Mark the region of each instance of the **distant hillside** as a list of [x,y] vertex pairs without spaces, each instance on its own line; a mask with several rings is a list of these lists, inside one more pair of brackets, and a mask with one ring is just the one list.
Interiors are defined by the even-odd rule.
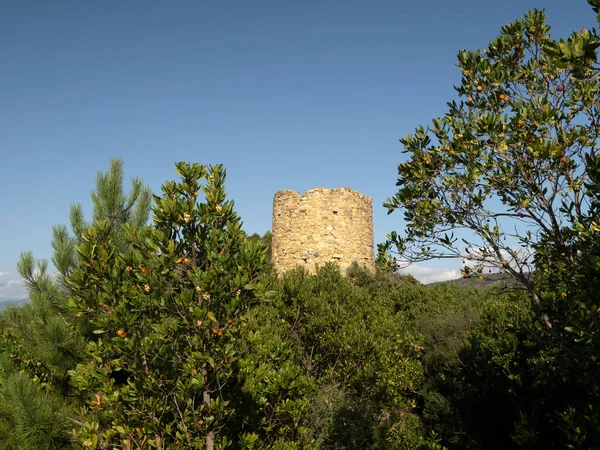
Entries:
[[15,300],[11,300],[1,301],[0,304],[0,312],[6,308],[7,306],[14,305],[20,305],[29,302],[29,298],[24,298],[26,299]]
[[450,284],[462,287],[472,287],[489,288],[493,287],[510,288],[520,288],[521,286],[514,278],[512,275],[505,273],[494,273],[490,274],[484,275],[482,279],[474,277],[466,278],[459,278],[454,280],[432,283],[433,284]]

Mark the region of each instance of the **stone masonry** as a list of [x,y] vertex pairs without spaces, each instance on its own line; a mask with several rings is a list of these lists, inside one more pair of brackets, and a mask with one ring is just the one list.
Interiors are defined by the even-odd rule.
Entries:
[[272,258],[276,271],[280,274],[297,266],[304,266],[310,273],[315,273],[315,265],[324,265],[329,262],[337,262],[343,274],[353,261],[374,271],[374,245],[372,215],[372,199],[346,187],[335,189],[317,188],[311,189],[302,195],[296,191],[286,190],[279,191],[275,194],[273,203],[272,246]]

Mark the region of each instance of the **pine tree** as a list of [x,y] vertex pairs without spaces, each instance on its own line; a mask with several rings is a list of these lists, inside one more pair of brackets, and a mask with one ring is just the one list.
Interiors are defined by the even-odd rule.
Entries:
[[1,344],[0,348],[0,448],[62,448],[77,447],[71,436],[74,401],[70,396],[69,371],[86,358],[86,344],[91,331],[84,318],[72,313],[69,303],[70,290],[65,280],[78,264],[75,248],[81,241],[82,232],[91,225],[102,221],[107,224],[108,233],[121,251],[127,251],[128,247],[121,226],[130,223],[140,227],[148,221],[152,194],[139,178],[132,179],[129,195],[124,192],[123,179],[123,161],[111,159],[109,171],[97,174],[96,189],[92,194],[94,209],[91,223],[85,222],[82,205],[73,204],[70,210],[71,234],[65,225],[53,227],[53,263],[58,272],[51,275],[46,261],[35,261],[31,252],[22,253],[17,269],[25,281],[31,303],[6,309],[0,317]]

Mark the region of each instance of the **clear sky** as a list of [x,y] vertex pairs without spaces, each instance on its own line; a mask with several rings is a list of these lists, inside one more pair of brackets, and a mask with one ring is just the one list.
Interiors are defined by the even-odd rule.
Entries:
[[[244,221],[246,231],[262,233],[271,227],[272,195],[279,189],[305,191],[312,187],[350,187],[373,197],[376,244],[391,230],[403,230],[400,211],[388,217],[381,203],[395,193],[396,167],[404,159],[398,139],[418,125],[445,113],[446,102],[456,98],[453,87],[460,79],[455,57],[458,50],[483,48],[499,33],[500,27],[523,15],[528,8],[545,8],[555,37],[566,37],[571,31],[595,25],[594,14],[585,0],[458,0],[400,1],[396,0],[212,1],[22,1],[0,0],[0,236],[0,301],[25,297],[14,266],[21,251],[32,250],[37,258],[51,259],[51,225],[67,222],[70,203],[81,202],[89,216],[96,171],[107,169],[110,157],[124,158],[127,177],[140,176],[156,193],[164,181],[176,178],[173,161],[181,160],[224,164],[228,171],[228,191]],[[458,276],[457,265],[447,261],[412,269],[425,281]]]

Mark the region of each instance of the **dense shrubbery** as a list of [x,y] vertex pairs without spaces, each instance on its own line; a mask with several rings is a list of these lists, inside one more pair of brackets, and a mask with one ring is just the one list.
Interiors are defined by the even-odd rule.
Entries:
[[276,308],[292,344],[301,350],[303,371],[316,382],[317,389],[310,418],[310,428],[321,448],[359,448],[367,446],[375,448],[421,442],[423,433],[417,416],[414,412],[416,390],[421,380],[421,367],[418,360],[419,340],[404,314],[400,312],[395,298],[384,288],[373,289],[368,285],[358,286],[343,278],[335,266],[321,268],[314,277],[300,271],[287,274],[279,284],[280,297],[271,307]]
[[258,236],[247,238],[223,190],[223,168],[178,164],[181,181],[165,183],[162,197],[155,197],[154,226],[124,222],[116,236],[113,225],[99,216],[92,227],[82,228],[76,246],[77,254],[56,283],[43,270],[34,273],[32,257],[26,254],[20,265],[28,279],[33,304],[7,310],[2,316],[3,348],[0,384],[2,399],[0,437],[3,448],[190,448],[324,448],[337,449],[440,448],[442,414],[432,400],[440,389],[434,376],[457,369],[457,361],[484,310],[500,295],[453,287],[423,287],[411,277],[367,271],[355,265],[344,277],[334,265],[320,268],[314,276],[299,269],[277,279],[266,263],[266,249]]
[[[31,305],[6,309],[2,316],[2,360],[0,366],[0,448],[218,448],[337,449],[546,448],[571,443],[577,448],[594,448],[598,440],[594,409],[594,372],[558,349],[541,324],[525,293],[442,284],[423,287],[414,278],[378,271],[374,274],[354,265],[344,277],[334,265],[320,268],[315,276],[298,269],[278,279],[267,264],[266,237],[247,237],[225,194],[223,168],[178,164],[181,181],[165,183],[162,197],[155,197],[154,226],[123,224],[117,239],[109,222],[101,219],[78,235],[77,256],[57,284],[43,271],[34,274],[32,258],[27,254],[20,264],[24,274],[30,274]],[[567,287],[568,277],[540,278],[546,296],[563,290],[587,303],[596,285],[588,283],[595,275],[595,268],[585,265]],[[585,246],[592,263],[597,247]],[[549,257],[547,270],[565,270],[555,265]],[[586,355],[590,347],[582,345],[578,358]]]
[[[444,148],[433,147],[424,128],[403,140],[414,160],[400,166],[401,188],[388,207],[402,207],[413,226],[405,239],[392,236],[399,249],[418,261],[455,248],[455,239],[445,234],[456,225],[471,227],[486,243],[485,251],[467,251],[465,257],[480,265],[464,274],[481,277],[484,265],[498,264],[526,289],[520,291],[447,285],[423,286],[411,277],[353,267],[342,275],[335,265],[320,267],[315,276],[298,269],[277,279],[269,262],[270,234],[247,236],[224,190],[225,172],[221,166],[177,163],[180,180],[165,183],[153,207],[153,225],[147,225],[151,194],[135,179],[129,196],[123,193],[121,163],[114,160],[108,173],[98,177],[92,223],[86,224],[80,207],[71,208],[72,234],[63,226],[54,229],[54,277],[27,252],[18,267],[26,282],[32,304],[5,309],[0,318],[0,449],[107,448],[372,449],[491,449],[600,448],[600,327],[598,298],[600,257],[600,158],[596,153],[599,79],[593,66],[598,40],[595,32],[575,33],[568,42],[550,42],[542,13],[537,10],[506,29],[485,54],[462,52],[459,62],[465,76],[458,93],[471,96],[466,104],[452,105],[449,115],[432,130]],[[507,214],[520,222],[538,223],[538,233],[520,233],[531,256],[524,262],[504,241],[500,218]],[[564,195],[559,209],[545,202],[548,189],[533,190],[527,181],[534,165],[544,186]],[[486,210],[485,198],[499,193],[508,213]],[[507,177],[519,157],[525,162],[518,176]],[[542,102],[523,95],[520,86],[526,86]],[[581,112],[589,123],[570,125]],[[540,51],[525,59],[524,46]],[[546,217],[560,217],[561,222],[543,223]],[[520,270],[534,263],[534,275]]]
[[[430,417],[442,425],[443,441],[458,447],[491,448],[600,448],[598,400],[600,325],[597,300],[598,270],[597,246],[600,229],[598,216],[600,81],[597,53],[600,41],[597,31],[583,29],[562,40],[552,40],[544,12],[536,9],[503,29],[484,51],[460,51],[457,61],[463,77],[456,91],[465,100],[448,103],[449,111],[426,127],[421,126],[401,140],[409,159],[398,166],[398,192],[385,203],[389,210],[402,209],[407,227],[405,234],[390,233],[389,241],[380,246],[382,262],[394,262],[388,251],[395,249],[402,259],[415,262],[439,257],[463,259],[465,276],[482,277],[493,268],[510,274],[526,291],[531,307],[512,301],[480,315],[479,325],[468,335],[460,360],[465,366],[448,374],[439,371],[433,379],[444,376],[431,399],[448,417]],[[453,415],[463,428],[447,429]],[[600,1],[588,0],[596,12],[600,14]]]

